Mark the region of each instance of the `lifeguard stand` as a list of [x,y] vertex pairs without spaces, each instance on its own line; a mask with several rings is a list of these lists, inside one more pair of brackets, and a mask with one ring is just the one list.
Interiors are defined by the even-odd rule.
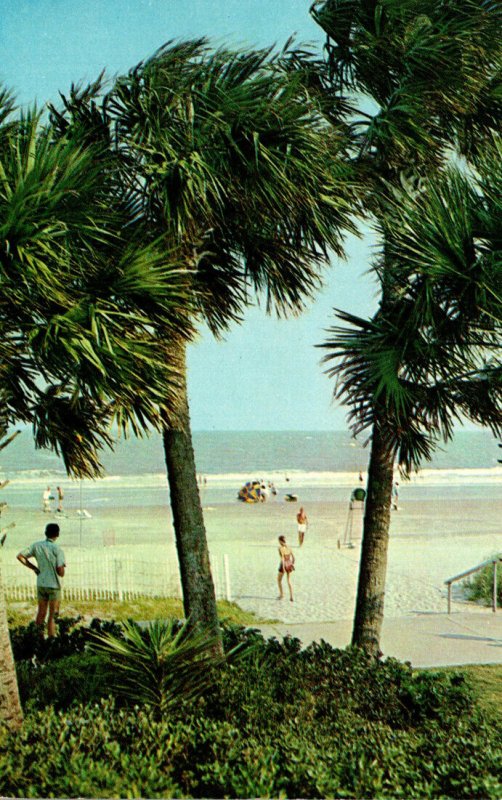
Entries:
[[348,513],[344,533],[343,545],[352,549],[354,546],[352,542],[352,537],[354,522],[354,512],[360,510],[363,514],[366,495],[366,491],[359,487],[352,491],[350,499]]

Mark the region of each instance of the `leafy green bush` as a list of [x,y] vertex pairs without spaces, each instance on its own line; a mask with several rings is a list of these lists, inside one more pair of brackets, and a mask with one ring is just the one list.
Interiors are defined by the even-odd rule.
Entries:
[[[469,686],[462,675],[449,672],[413,672],[409,664],[371,659],[360,649],[337,650],[323,642],[303,649],[296,638],[265,640],[259,632],[235,627],[224,628],[225,651],[241,651],[241,658],[231,658],[213,672],[203,696],[195,697],[177,687],[177,704],[168,703],[160,717],[148,698],[136,693],[134,707],[106,694],[117,691],[107,661],[87,647],[67,657],[19,661],[21,694],[27,715],[21,734],[0,733],[0,793],[21,796],[60,796],[237,797],[270,796],[311,797],[414,797],[497,798],[502,797],[500,740],[502,729],[498,721],[484,722],[476,709]],[[160,677],[151,668],[149,633],[135,629],[139,636],[137,654],[147,656],[149,680],[153,683]]]
[[121,626],[112,621],[104,621],[94,618],[88,627],[80,625],[81,618],[63,618],[58,619],[58,636],[45,639],[40,635],[40,629],[32,622],[26,626],[20,626],[10,630],[10,636],[15,662],[34,659],[40,662],[57,659],[83,652],[97,634],[109,633],[118,636],[122,635]]
[[11,639],[16,666],[21,701],[25,709],[42,709],[50,705],[57,709],[64,709],[78,702],[91,702],[107,696],[112,692],[113,669],[104,658],[89,652],[89,646],[97,634],[109,633],[121,636],[122,627],[112,622],[94,619],[88,627],[79,626],[80,618],[61,618],[57,637],[44,640],[34,622],[10,631]]
[[[259,632],[232,626],[224,629],[224,643],[227,654],[227,663],[213,671],[213,658],[207,655],[204,642],[196,642],[194,647],[184,640],[183,630],[179,623],[156,623],[143,631],[132,623],[123,627],[94,620],[90,627],[70,630],[61,637],[33,648],[39,640],[30,628],[21,632],[15,648],[17,657],[34,652],[34,656],[17,662],[21,696],[26,707],[41,708],[52,703],[58,709],[68,708],[72,703],[93,701],[110,693],[123,700],[128,696],[138,704],[149,703],[163,710],[188,703],[188,697],[202,693],[201,713],[214,720],[232,719],[249,731],[256,727],[268,729],[282,722],[285,716],[291,716],[303,724],[334,726],[341,711],[348,711],[369,721],[384,723],[394,728],[408,728],[434,719],[450,725],[473,706],[472,693],[464,677],[455,673],[413,672],[409,664],[403,664],[393,659],[375,660],[359,649],[338,650],[323,642],[302,649],[300,641],[290,637],[265,640]],[[100,655],[91,651],[100,640],[102,651]],[[229,656],[238,651],[240,658]]]
[[109,695],[112,690],[113,670],[104,659],[95,654],[80,653],[55,660],[40,661],[22,660],[16,665],[21,702],[26,710],[42,709],[50,705],[57,709],[67,709],[71,704],[93,702]]
[[[491,606],[493,601],[493,565],[490,564],[464,581],[463,586],[468,599],[474,601],[480,601],[487,606]],[[502,562],[499,561],[496,568],[497,578],[497,605],[502,608]],[[495,555],[492,560],[496,560],[501,556]]]
[[[331,725],[343,708],[370,720],[385,723],[395,728],[415,726],[428,719],[454,723],[458,716],[472,708],[473,696],[464,676],[451,673],[413,672],[411,666],[393,659],[375,660],[359,648],[336,649],[324,642],[314,643],[302,650],[299,640],[287,637],[281,642],[275,639],[265,640],[255,630],[248,635],[247,657],[228,667],[223,674],[218,693],[214,692],[207,701],[213,704],[212,715],[225,717],[229,712],[242,725],[275,725],[287,714],[305,722],[313,720]],[[232,629],[225,634],[225,644],[233,646],[247,636]]]
[[285,716],[274,728],[246,731],[230,716],[225,720],[212,720],[198,713],[179,719],[159,719],[148,709],[119,709],[111,699],[94,705],[80,706],[59,714],[51,708],[28,716],[20,733],[0,732],[0,781],[2,794],[15,796],[76,797],[285,797],[388,797],[497,798],[501,797],[499,740],[490,741],[490,729],[466,716],[448,729],[438,721],[416,729],[396,731],[383,724],[362,719],[350,711],[341,712],[331,732],[312,723],[304,727],[293,717]]
[[215,680],[212,670],[225,659],[216,656],[207,637],[192,634],[183,624],[176,620],[165,622],[158,620],[143,628],[130,621],[121,625],[94,619],[88,628],[74,626],[79,620],[64,620],[57,638],[44,640],[34,624],[19,629],[13,637],[21,699],[25,708],[40,709],[52,704],[57,709],[67,708],[73,703],[95,701],[112,693],[120,701],[153,705],[160,713],[179,705],[181,696],[185,703],[209,689]]

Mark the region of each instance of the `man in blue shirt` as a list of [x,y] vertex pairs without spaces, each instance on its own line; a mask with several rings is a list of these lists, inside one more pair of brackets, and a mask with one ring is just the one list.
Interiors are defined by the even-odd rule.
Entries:
[[[37,576],[38,611],[36,618],[36,623],[43,632],[47,610],[49,610],[48,627],[48,636],[53,638],[56,634],[56,620],[59,612],[61,589],[60,579],[65,573],[65,559],[63,551],[56,543],[60,530],[59,525],[55,523],[49,523],[45,530],[46,539],[35,543],[23,550],[17,555],[17,559],[24,565],[35,572]],[[36,559],[36,566],[28,560],[32,557]]]

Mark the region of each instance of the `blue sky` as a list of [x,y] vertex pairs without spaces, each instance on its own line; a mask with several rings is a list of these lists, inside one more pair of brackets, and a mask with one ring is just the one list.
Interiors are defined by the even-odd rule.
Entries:
[[[254,46],[281,45],[294,33],[298,41],[323,44],[322,33],[309,17],[310,0],[69,0],[0,0],[1,28],[0,81],[14,92],[20,105],[58,99],[58,91],[66,92],[72,82],[93,80],[104,68],[110,77],[127,70],[169,40],[208,36],[217,45]],[[322,353],[314,347],[326,338],[326,329],[334,324],[334,306],[365,316],[375,307],[375,288],[368,271],[372,242],[369,232],[360,240],[349,238],[346,263],[335,259],[326,274],[326,286],[314,304],[299,319],[280,321],[267,317],[260,307],[249,310],[242,325],[233,329],[223,342],[216,342],[204,332],[189,352],[189,386],[193,430],[329,430],[346,428],[344,409],[332,404],[332,386],[319,363]]]

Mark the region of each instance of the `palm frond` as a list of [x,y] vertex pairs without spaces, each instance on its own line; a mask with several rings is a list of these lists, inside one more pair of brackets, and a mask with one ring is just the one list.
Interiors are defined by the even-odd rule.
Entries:
[[297,311],[314,290],[314,282],[305,265],[310,262],[313,270],[326,260],[329,247],[341,255],[343,234],[354,228],[350,212],[354,183],[350,168],[341,166],[344,144],[339,131],[334,133],[324,120],[317,102],[309,95],[298,73],[284,69],[284,61],[271,55],[270,50],[233,52],[223,49],[210,53],[204,39],[177,45],[170,43],[119,81],[107,97],[107,111],[118,134],[129,171],[139,177],[134,186],[135,205],[147,228],[163,234],[167,246],[182,249],[187,266],[195,272],[200,306],[215,333],[240,317],[241,308],[251,300],[251,290],[265,293],[269,309]]
[[348,404],[350,424],[355,433],[367,430],[378,420],[384,427],[388,446],[406,470],[429,458],[438,440],[452,438],[453,423],[465,417],[499,431],[502,417],[500,373],[500,340],[502,329],[502,262],[500,256],[500,238],[495,233],[500,206],[495,187],[500,179],[500,163],[487,156],[491,171],[486,194],[482,192],[486,168],[475,181],[456,169],[449,169],[433,183],[425,183],[412,191],[394,191],[393,200],[387,200],[384,224],[385,248],[384,264],[376,262],[375,269],[384,289],[381,307],[371,320],[364,320],[347,313],[337,312],[344,325],[332,328],[323,348],[329,351],[322,361],[330,365],[327,372],[335,381],[334,397]]
[[368,153],[375,158],[378,174],[385,166],[400,170],[414,162],[417,169],[437,166],[445,144],[458,146],[469,158],[477,152],[480,140],[490,131],[497,130],[500,117],[500,21],[497,5],[472,0],[437,3],[427,0],[376,0],[368,3],[357,0],[323,0],[314,4],[311,10],[315,20],[326,33],[325,55],[334,95],[358,94],[366,98],[376,110],[364,124],[363,118],[358,119],[356,144],[361,156]]
[[[163,409],[176,410],[180,383],[180,368],[170,360],[168,347],[175,341],[184,341],[192,334],[195,303],[193,286],[177,252],[167,249],[133,225],[120,200],[109,158],[101,158],[103,143],[83,141],[70,126],[67,136],[41,125],[39,114],[29,111],[13,123],[0,151],[0,272],[3,293],[0,299],[2,400],[8,422],[20,420],[34,424],[37,446],[50,447],[61,454],[71,474],[99,475],[99,449],[110,444],[109,425],[115,420],[121,429],[140,433],[160,424]],[[76,108],[80,99],[76,91],[71,101]],[[88,102],[97,86],[81,102]]]

